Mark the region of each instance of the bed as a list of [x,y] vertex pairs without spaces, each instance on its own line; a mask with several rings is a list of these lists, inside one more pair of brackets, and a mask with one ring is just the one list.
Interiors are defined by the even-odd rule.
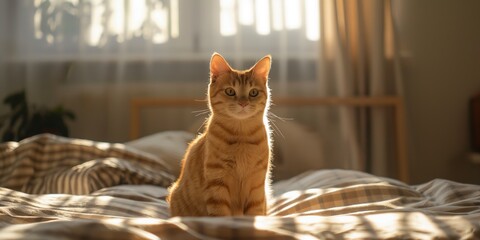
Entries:
[[480,239],[480,186],[437,179],[418,185],[408,185],[400,181],[351,170],[327,169],[306,172],[288,179],[273,183],[274,198],[267,216],[249,217],[198,217],[170,218],[165,198],[169,184],[176,178],[171,161],[177,161],[188,140],[188,135],[183,133],[165,135],[167,147],[155,155],[139,142],[116,144],[61,137],[48,134],[39,135],[17,142],[4,143],[0,145],[0,239],[321,239]]

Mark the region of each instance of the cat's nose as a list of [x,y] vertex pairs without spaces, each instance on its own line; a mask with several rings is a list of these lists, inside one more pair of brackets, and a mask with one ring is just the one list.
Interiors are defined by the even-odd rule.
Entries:
[[238,104],[243,107],[247,106],[249,103],[245,101],[246,102],[239,102]]

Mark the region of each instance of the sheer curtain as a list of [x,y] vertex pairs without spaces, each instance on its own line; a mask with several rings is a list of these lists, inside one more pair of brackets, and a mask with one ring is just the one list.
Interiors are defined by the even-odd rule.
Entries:
[[[216,1],[170,0],[0,0],[1,31],[8,33],[1,36],[0,57],[0,98],[25,87],[30,104],[50,106],[61,104],[75,112],[78,118],[70,124],[72,136],[104,141],[121,142],[128,140],[129,100],[138,97],[184,97],[204,99],[206,90],[209,57],[215,50],[224,55],[235,68],[249,68],[256,60],[267,54],[272,54],[273,60],[270,84],[274,96],[355,96],[391,94],[397,91],[392,73],[393,45],[391,16],[388,1],[280,0],[220,0]],[[285,136],[279,138],[278,144],[290,145],[288,133],[298,129],[315,135],[312,139],[323,145],[318,167],[346,167],[385,173],[388,147],[387,110],[331,109],[290,109],[273,106],[278,116],[294,119],[285,123],[277,121],[278,126]],[[152,126],[186,124],[194,115],[191,110],[179,112],[170,108],[156,114],[145,114],[146,125]],[[286,126],[297,123],[303,127],[298,128]]]
[[[342,96],[374,96],[401,95],[402,91],[401,75],[397,51],[395,45],[395,28],[392,10],[391,1],[375,0],[358,1],[334,0],[328,1],[322,1],[323,38],[321,42],[321,75],[318,79],[322,84],[321,89],[334,89],[335,95]],[[392,151],[391,111],[383,108],[359,109],[340,109],[339,116],[342,134],[350,147],[347,158],[352,160],[353,168],[360,168],[381,175],[389,175],[394,167],[391,163]]]

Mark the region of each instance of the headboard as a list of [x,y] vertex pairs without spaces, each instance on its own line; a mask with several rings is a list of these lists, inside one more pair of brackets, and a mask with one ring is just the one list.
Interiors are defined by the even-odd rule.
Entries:
[[[276,106],[291,106],[295,107],[300,106],[326,106],[341,107],[341,106],[374,108],[379,107],[389,107],[393,109],[394,116],[393,120],[395,144],[395,159],[398,179],[405,182],[409,181],[407,150],[406,125],[404,104],[402,98],[397,96],[383,96],[381,97],[295,97],[275,98],[272,100]],[[130,102],[130,138],[133,139],[140,137],[141,123],[141,111],[149,108],[172,107],[178,108],[187,107],[205,107],[205,101],[200,101],[192,99],[180,98],[133,98]]]

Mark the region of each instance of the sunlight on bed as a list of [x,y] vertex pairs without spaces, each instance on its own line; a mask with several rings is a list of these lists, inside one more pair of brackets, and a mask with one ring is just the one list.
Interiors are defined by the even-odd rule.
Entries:
[[[434,222],[433,222],[431,218],[423,214],[417,213],[404,213],[406,214],[406,218],[402,220],[398,220],[396,221],[402,224],[403,224],[403,228],[408,229],[413,229],[417,228],[419,230],[429,229],[429,231],[433,231],[436,232],[441,233],[444,231]],[[462,221],[462,219],[458,219],[458,221]],[[466,223],[465,226],[467,225]]]
[[144,209],[141,210],[141,213],[148,216],[154,216],[156,214],[157,210],[157,206],[151,205],[146,205],[145,204]]
[[282,219],[274,218],[256,217],[254,218],[254,222],[253,224],[256,229],[265,230],[269,231],[274,232],[277,234],[281,234],[285,236],[289,236],[294,238],[295,239],[301,239],[303,240],[318,239],[308,234],[304,234],[292,231],[293,230],[294,230],[298,227],[296,223],[295,222],[287,224]]
[[[409,232],[413,238],[421,239],[425,237],[425,231],[428,230],[431,234],[433,232],[437,234],[442,235],[444,231],[429,217],[423,213],[415,212],[396,212],[392,213],[386,213],[376,214],[363,217],[371,226],[372,230],[378,233],[383,233],[387,234],[393,230],[400,232]],[[461,221],[460,217],[458,220]]]
[[346,229],[353,228],[360,225],[361,221],[358,217],[352,216],[334,216],[334,218],[314,216],[303,216],[294,218],[296,230],[300,232],[317,233],[317,237],[322,237],[328,239],[336,239],[335,235],[333,234],[334,230],[341,229]]
[[285,202],[296,199],[301,196],[306,195],[304,194],[310,195],[317,194],[321,194],[319,195],[326,193],[330,191],[334,191],[336,188],[323,189],[315,188],[310,188],[312,189],[300,190],[290,191],[283,194],[281,196],[282,199],[286,199]]
[[107,219],[101,220],[101,222],[109,224],[122,225],[149,225],[160,224],[166,221],[161,219],[155,218],[135,218],[131,219],[117,218],[111,218]]
[[116,143],[98,142],[94,142],[87,140],[79,139],[75,139],[70,142],[75,145],[89,146],[93,146],[99,149],[100,149],[104,150],[112,148],[121,149],[125,149],[125,145],[124,144]]

